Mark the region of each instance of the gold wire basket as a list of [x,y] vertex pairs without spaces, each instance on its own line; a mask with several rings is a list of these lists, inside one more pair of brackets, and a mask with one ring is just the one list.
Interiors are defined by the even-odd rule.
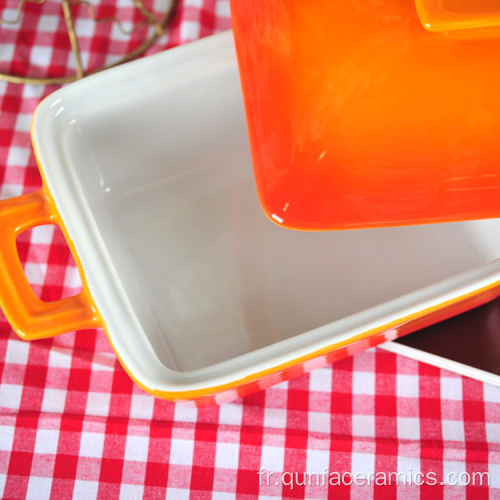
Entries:
[[[159,15],[152,10],[146,7],[143,0],[129,0],[143,19],[138,22],[130,29],[126,29],[123,23],[116,17],[97,17],[95,6],[86,0],[61,0],[61,7],[72,53],[75,58],[76,71],[72,75],[53,77],[42,77],[24,76],[0,72],[0,80],[16,83],[47,84],[61,84],[70,82],[99,71],[118,65],[136,58],[147,50],[165,33],[178,5],[178,0],[170,0],[166,12]],[[72,13],[72,7],[84,6],[88,13],[89,18],[96,23],[115,23],[120,32],[125,35],[132,35],[145,25],[153,32],[147,35],[140,45],[130,52],[112,63],[96,69],[88,70],[84,68],[77,34],[75,30],[75,20]],[[41,5],[47,0],[19,0],[15,15],[10,19],[0,16],[0,28],[4,25],[20,25],[25,5],[29,3]]]

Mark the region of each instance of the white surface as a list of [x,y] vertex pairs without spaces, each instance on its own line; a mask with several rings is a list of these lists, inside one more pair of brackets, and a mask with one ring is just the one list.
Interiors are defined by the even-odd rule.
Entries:
[[151,390],[187,390],[226,383],[289,360],[500,280],[500,262],[490,260],[500,257],[500,220],[396,228],[317,233],[283,230],[269,221],[261,210],[255,193],[237,70],[231,33],[225,33],[116,68],[83,80],[54,93],[41,104],[34,118],[34,140],[48,184],[81,260],[89,287],[104,320],[114,347],[136,379]]
[[378,346],[390,352],[391,352],[447,370],[451,371],[470,378],[495,385],[500,387],[500,377],[496,374],[461,363],[415,348],[395,342],[387,342]]

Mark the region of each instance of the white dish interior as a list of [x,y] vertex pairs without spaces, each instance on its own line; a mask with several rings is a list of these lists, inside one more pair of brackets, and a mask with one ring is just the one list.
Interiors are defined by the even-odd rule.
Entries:
[[191,389],[224,383],[276,365],[397,318],[497,281],[500,265],[489,261],[500,257],[500,220],[395,228],[315,233],[284,230],[268,220],[260,208],[254,184],[235,56],[231,33],[225,33],[96,75],[58,91],[41,104],[34,121],[34,142],[50,189],[81,260],[88,284],[116,350],[133,375],[148,388],[163,390]]

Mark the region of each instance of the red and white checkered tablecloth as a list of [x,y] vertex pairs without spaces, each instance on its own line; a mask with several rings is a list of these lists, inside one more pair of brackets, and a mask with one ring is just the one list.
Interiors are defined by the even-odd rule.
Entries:
[[[233,403],[197,409],[156,399],[135,386],[118,363],[102,331],[94,330],[66,334],[50,340],[25,342],[17,338],[2,314],[0,318],[0,497],[8,499],[181,498],[334,498],[473,499],[500,498],[500,389],[431,367],[376,348]],[[41,76],[61,76],[72,72],[76,66],[67,38],[59,0],[46,0],[43,4],[25,3],[21,26],[0,25],[0,71]],[[32,113],[42,97],[55,90],[56,86],[22,85],[0,82],[0,199],[34,191],[42,185],[31,148],[29,130]],[[74,263],[60,231],[45,225],[19,237],[19,251],[28,278],[41,298],[49,301],[76,293],[80,280]],[[162,37],[149,53],[167,49],[230,27],[228,0],[185,0],[180,3],[167,35]],[[138,43],[109,24],[95,24],[82,4],[78,8],[76,26],[85,66],[92,68],[111,62]],[[98,16],[116,16],[129,25],[140,18],[127,0],[93,0]],[[17,0],[0,2],[0,14],[5,18],[15,19]],[[482,472],[489,472],[490,488],[479,485]],[[162,9],[161,0],[155,0],[155,9]]]

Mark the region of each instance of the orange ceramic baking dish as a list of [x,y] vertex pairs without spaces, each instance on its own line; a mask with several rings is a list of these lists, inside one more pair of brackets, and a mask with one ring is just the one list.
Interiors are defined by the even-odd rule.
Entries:
[[[488,301],[500,293],[500,220],[332,232],[301,232],[285,230],[270,222],[261,211],[255,188],[232,33],[225,33],[113,69],[64,87],[46,98],[35,112],[31,135],[44,182],[41,191],[0,202],[0,304],[13,327],[23,339],[36,339],[90,327],[103,327],[124,368],[143,389],[165,399],[206,404],[243,396]],[[57,224],[62,228],[82,275],[83,291],[78,296],[52,303],[37,300],[24,275],[15,246],[16,237],[23,229],[42,224]]]

